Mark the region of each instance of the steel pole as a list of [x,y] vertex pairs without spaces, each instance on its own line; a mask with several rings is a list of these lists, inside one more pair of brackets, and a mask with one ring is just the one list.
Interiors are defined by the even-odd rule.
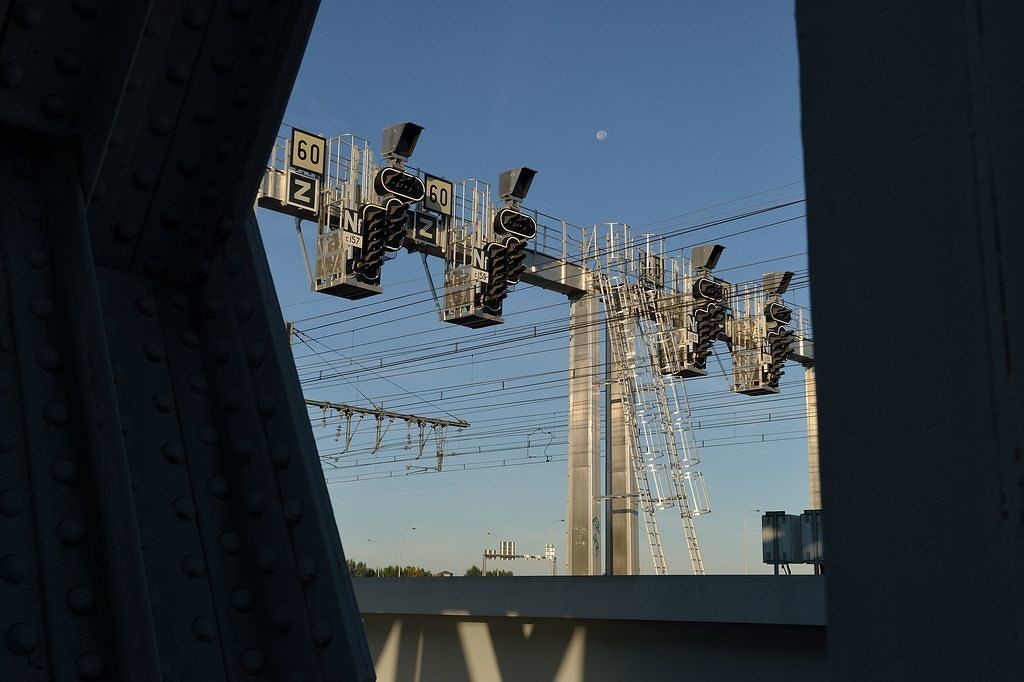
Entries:
[[596,575],[600,561],[599,548],[599,529],[600,521],[597,499],[599,494],[600,438],[600,421],[599,382],[595,381],[595,367],[599,366],[600,350],[600,333],[595,321],[599,312],[598,295],[593,292],[571,300],[569,322],[569,387],[568,448],[567,534],[566,550],[570,575]]
[[[610,498],[613,494],[613,447],[612,424],[612,349],[607,314],[604,319],[604,398],[604,412],[605,442],[604,455],[605,459],[604,476],[604,495]],[[611,499],[604,505],[605,515],[605,559],[604,574],[609,575],[615,575],[614,557],[613,506]]]
[[748,554],[748,547],[747,524],[747,514],[746,511],[743,515],[743,544],[744,566],[744,575],[749,575]]
[[804,383],[807,420],[808,477],[810,509],[821,509],[819,454],[818,428],[815,369],[813,365],[805,365]]

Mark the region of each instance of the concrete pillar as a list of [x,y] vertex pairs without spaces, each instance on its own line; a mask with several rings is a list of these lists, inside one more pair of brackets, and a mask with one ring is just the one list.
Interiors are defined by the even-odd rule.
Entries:
[[622,408],[621,384],[615,383],[609,386],[611,393],[608,434],[610,446],[608,451],[611,457],[611,482],[609,493],[614,498],[608,501],[611,507],[612,571],[613,575],[639,575],[639,546],[638,521],[639,506],[636,498],[613,499],[621,495],[631,495],[636,493],[633,461],[628,450]]
[[828,656],[832,679],[1019,679],[1024,649],[1024,299],[1024,92],[1021,78],[1024,50],[1024,5],[1017,1],[971,0],[922,4],[872,0],[797,0],[810,269],[815,323],[815,347],[827,566]]
[[818,421],[816,383],[815,370],[813,366],[805,366],[804,384],[805,392],[808,463],[809,509],[821,509],[820,477],[818,435]]
[[598,379],[601,362],[600,348],[599,299],[598,294],[588,294],[570,301],[569,363],[568,479],[566,529],[568,571],[570,575],[595,575],[600,573],[600,524],[598,502],[600,475],[600,383]]

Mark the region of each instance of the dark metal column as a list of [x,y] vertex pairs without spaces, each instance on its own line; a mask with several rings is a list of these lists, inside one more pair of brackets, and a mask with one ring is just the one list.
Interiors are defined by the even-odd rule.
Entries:
[[827,562],[828,657],[833,680],[853,680],[877,677],[925,679],[1018,679],[1024,659],[1024,265],[1024,92],[1020,75],[1024,57],[1024,6],[1019,2],[984,0],[923,4],[867,1],[799,0],[797,10],[810,269],[815,319],[815,354]]
[[0,12],[0,358],[0,674],[4,680],[372,680],[373,669],[252,207],[255,191],[291,89],[318,4],[313,0],[280,0],[272,3],[126,0],[119,2],[17,2]]

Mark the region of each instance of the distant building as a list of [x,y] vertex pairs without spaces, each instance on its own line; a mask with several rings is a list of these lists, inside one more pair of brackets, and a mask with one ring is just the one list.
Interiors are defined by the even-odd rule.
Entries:
[[452,577],[453,573],[449,571],[445,570],[446,571],[441,571],[436,574],[437,577]]

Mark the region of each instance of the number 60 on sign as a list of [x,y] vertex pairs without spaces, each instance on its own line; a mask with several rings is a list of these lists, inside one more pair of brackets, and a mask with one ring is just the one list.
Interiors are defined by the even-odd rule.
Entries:
[[424,176],[425,195],[421,205],[424,208],[445,215],[451,216],[453,213],[453,184],[446,180],[427,174]]
[[293,167],[305,170],[323,176],[325,168],[326,144],[325,138],[297,129],[292,128],[289,164]]

